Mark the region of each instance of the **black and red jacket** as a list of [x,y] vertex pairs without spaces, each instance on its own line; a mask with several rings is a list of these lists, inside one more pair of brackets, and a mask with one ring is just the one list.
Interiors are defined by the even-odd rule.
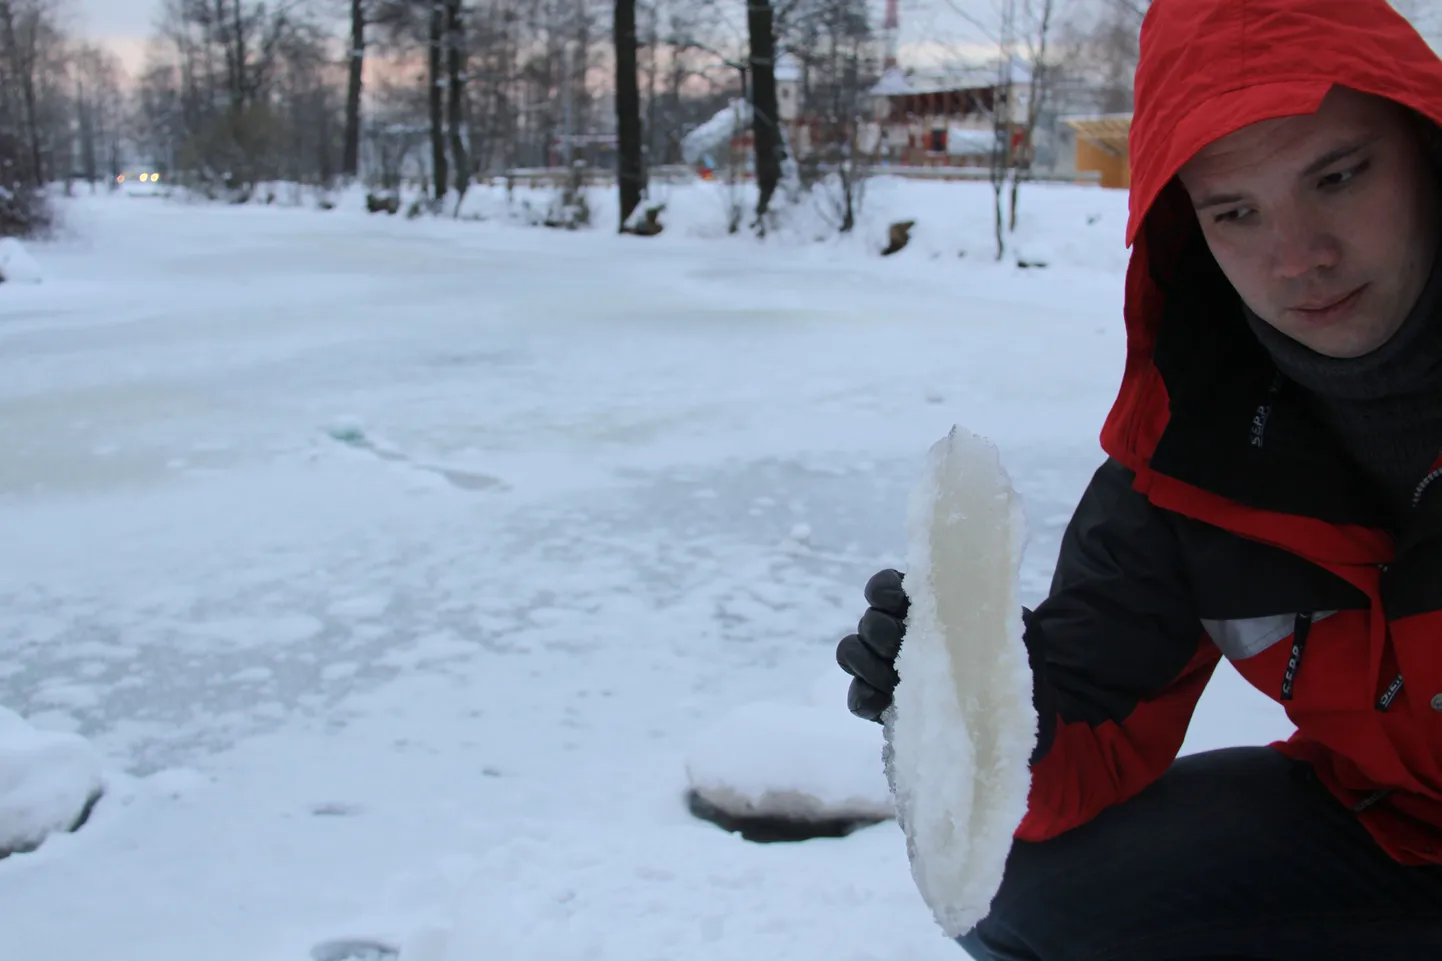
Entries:
[[1387,97],[1442,125],[1442,62],[1385,0],[1157,0],[1144,23],[1132,136],[1131,259],[1126,285],[1128,355],[1122,388],[1101,436],[1108,459],[1086,492],[1064,539],[1051,594],[1028,619],[1042,729],[1027,814],[1016,836],[1036,841],[1060,834],[1147,787],[1167,769],[1179,750],[1198,699],[1222,655],[1256,688],[1283,704],[1298,731],[1277,749],[1308,762],[1394,858],[1405,863],[1442,863],[1442,478],[1418,478],[1419,498],[1403,539],[1389,532],[1381,496],[1309,409],[1301,390],[1282,377],[1245,322],[1239,299],[1212,260],[1175,174],[1201,147],[1255,121],[1314,111],[1333,84]]

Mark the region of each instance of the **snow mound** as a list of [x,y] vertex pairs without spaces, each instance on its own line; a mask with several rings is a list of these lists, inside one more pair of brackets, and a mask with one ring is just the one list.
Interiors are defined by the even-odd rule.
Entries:
[[726,146],[738,134],[750,126],[752,122],[751,104],[743,99],[734,99],[711,118],[698,126],[684,136],[681,143],[682,157],[687,164],[695,164],[705,156]]
[[954,430],[930,451],[927,473],[913,494],[908,519],[909,553],[905,584],[910,601],[906,639],[896,664],[900,682],[886,718],[886,773],[894,791],[899,822],[905,832],[913,878],[938,923],[950,938],[965,934],[987,915],[1000,883],[1015,831],[1025,814],[1030,786],[1029,760],[1036,743],[1037,719],[1032,700],[1032,679],[1023,641],[1018,581],[1025,526],[1018,500],[994,447],[985,440]]
[[43,278],[38,264],[18,239],[8,238],[0,238],[0,282],[29,283],[40,283]]
[[13,712],[0,706],[0,857],[37,848],[50,833],[75,830],[82,824],[104,789],[99,755],[87,741],[75,734],[39,731]]
[[892,818],[894,810],[884,772],[878,761],[881,745],[876,727],[856,724],[852,718],[822,705],[758,702],[739,707],[702,731],[694,740],[686,766],[690,789],[697,798],[733,819],[762,818],[796,822],[873,822]]

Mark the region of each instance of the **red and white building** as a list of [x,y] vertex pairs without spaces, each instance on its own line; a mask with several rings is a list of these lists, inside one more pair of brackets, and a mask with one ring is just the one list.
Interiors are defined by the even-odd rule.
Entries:
[[907,166],[942,167],[990,166],[998,133],[997,111],[1001,111],[1001,134],[1010,138],[1013,159],[1021,161],[1026,147],[1026,124],[1029,106],[1030,75],[1024,63],[1014,62],[1004,81],[998,64],[951,71],[934,77],[909,76],[897,67],[888,67],[871,92],[877,107],[876,154],[880,163]]

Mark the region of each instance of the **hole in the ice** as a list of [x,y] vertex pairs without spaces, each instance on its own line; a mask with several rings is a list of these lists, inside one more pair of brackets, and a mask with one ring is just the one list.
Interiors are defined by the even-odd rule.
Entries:
[[687,793],[687,806],[692,815],[730,832],[738,834],[745,840],[756,843],[778,843],[795,842],[821,838],[844,838],[859,829],[880,823],[880,819],[837,818],[807,819],[767,815],[736,815],[726,811],[704,798],[694,789]]
[[321,943],[312,948],[311,955],[312,961],[396,961],[400,955],[400,948],[378,941],[359,939],[341,939]]

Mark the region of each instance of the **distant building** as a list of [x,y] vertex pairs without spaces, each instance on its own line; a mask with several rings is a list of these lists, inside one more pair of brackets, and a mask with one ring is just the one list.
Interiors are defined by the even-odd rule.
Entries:
[[[865,110],[857,125],[847,120],[839,130],[836,119],[810,115],[805,109],[806,79],[801,61],[788,54],[779,58],[775,69],[778,116],[790,157],[805,163],[830,138],[855,136],[856,148],[882,165],[914,167],[990,167],[999,135],[1008,138],[1013,165],[1027,166],[1035,159],[1026,136],[1031,77],[1025,64],[1014,60],[1008,80],[1002,82],[1000,63],[951,70],[931,78],[910,75],[891,65],[867,92]],[[686,134],[682,146],[683,158],[707,175],[726,164],[749,167],[753,138],[750,104],[738,99]],[[999,131],[996,118],[998,109],[1003,113]]]
[[1098,173],[1101,187],[1126,190],[1130,185],[1129,141],[1132,113],[1067,118],[1065,122],[1075,133],[1076,143],[1075,164],[1077,171]]
[[1008,138],[1014,162],[1026,163],[1026,125],[1029,103],[1030,74],[1025,64],[1014,60],[1007,79],[1003,80],[999,63],[955,70],[934,78],[911,77],[895,66],[887,69],[871,92],[877,107],[877,152],[881,162],[909,166],[990,166],[999,135]]

